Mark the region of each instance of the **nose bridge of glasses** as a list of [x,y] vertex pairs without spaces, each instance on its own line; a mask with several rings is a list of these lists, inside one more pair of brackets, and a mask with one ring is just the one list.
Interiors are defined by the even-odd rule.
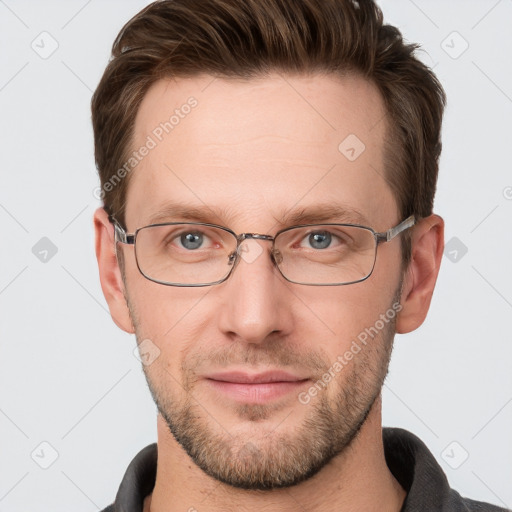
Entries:
[[[229,264],[234,264],[241,256],[247,263],[252,263],[263,251],[263,247],[257,243],[258,240],[265,241],[274,242],[275,238],[274,236],[256,233],[243,233],[236,236],[237,242],[237,250],[230,255],[229,260]],[[272,248],[270,252],[272,259],[278,264],[282,261],[282,257],[279,252]],[[257,248],[256,251],[253,247],[252,251],[248,245],[243,243],[245,240],[255,240]]]
[[[275,237],[268,235],[261,234],[255,233],[243,233],[237,236],[237,253],[245,252],[247,248],[242,245],[244,241],[252,239],[253,240],[258,240],[274,242]],[[257,244],[260,249],[260,253],[264,249],[258,244]]]
[[274,237],[270,235],[267,235],[255,233],[243,233],[237,236],[237,240],[241,243],[243,241],[247,239],[251,239],[262,240],[273,241]]

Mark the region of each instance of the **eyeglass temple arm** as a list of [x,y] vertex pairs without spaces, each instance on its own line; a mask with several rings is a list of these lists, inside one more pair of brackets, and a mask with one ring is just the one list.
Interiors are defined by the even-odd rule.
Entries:
[[396,226],[392,228],[385,232],[380,233],[376,233],[377,240],[380,242],[386,242],[391,240],[399,234],[407,229],[411,228],[415,224],[416,220],[413,214]]
[[135,240],[135,235],[127,234],[113,215],[109,215],[108,220],[113,224],[114,228],[115,237],[115,241],[125,244],[129,244],[133,245]]

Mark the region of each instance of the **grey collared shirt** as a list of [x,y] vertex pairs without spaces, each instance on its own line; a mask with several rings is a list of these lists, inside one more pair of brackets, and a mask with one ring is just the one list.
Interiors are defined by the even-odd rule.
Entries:
[[[386,462],[391,472],[407,493],[401,512],[508,512],[512,511],[493,505],[461,497],[459,493],[450,488],[446,475],[432,454],[420,439],[404,429],[383,427],[383,439]],[[154,443],[141,450],[131,462],[126,471],[113,504],[106,508],[101,512],[142,512],[144,498],[152,492],[155,483],[157,462],[157,445]]]

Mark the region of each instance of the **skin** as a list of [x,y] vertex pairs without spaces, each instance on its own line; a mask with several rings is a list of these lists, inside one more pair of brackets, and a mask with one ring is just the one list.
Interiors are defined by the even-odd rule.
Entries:
[[[115,255],[113,228],[102,208],[95,212],[96,249],[102,288],[115,323],[126,332],[135,333],[139,342],[148,338],[160,351],[159,357],[143,370],[160,411],[158,418],[158,464],[155,490],[145,501],[145,511],[162,512],[185,510],[229,511],[364,510],[399,511],[406,494],[385,465],[381,429],[381,386],[387,370],[394,332],[407,333],[419,327],[427,314],[439,269],[443,247],[443,220],[436,215],[420,220],[412,230],[413,258],[405,272],[401,266],[400,237],[379,246],[374,272],[368,280],[348,286],[316,287],[288,283],[276,270],[269,257],[270,242],[248,241],[261,246],[261,254],[250,262],[241,259],[230,279],[219,285],[202,288],[161,286],[142,277],[136,266],[132,246],[120,246],[126,263],[124,281]],[[206,76],[156,82],[145,96],[135,122],[134,149],[143,144],[148,134],[192,95],[199,103],[143,160],[131,174],[126,201],[126,226],[129,233],[148,224],[166,202],[177,201],[205,209],[210,221],[240,232],[276,234],[283,212],[325,204],[340,205],[362,213],[368,226],[383,232],[401,221],[394,196],[386,183],[383,159],[386,118],[379,92],[372,84],[357,76],[336,77],[327,75],[295,76],[275,74],[247,81],[221,80]],[[311,380],[303,385],[306,391],[366,327],[373,326],[398,298],[402,307],[396,318],[339,372],[329,385],[307,404],[300,403],[295,392],[262,405],[236,403],[209,386],[203,375],[210,371],[283,369]],[[295,478],[269,489],[239,487],[242,480],[249,484],[251,473],[276,479],[272,466]],[[337,148],[349,134],[355,134],[367,147],[352,163]],[[307,464],[317,455],[315,473],[300,476],[298,463]],[[187,439],[192,445],[185,449],[170,430]]]

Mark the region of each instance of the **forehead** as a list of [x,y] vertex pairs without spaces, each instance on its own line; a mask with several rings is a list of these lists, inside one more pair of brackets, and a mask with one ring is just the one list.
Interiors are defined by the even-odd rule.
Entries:
[[[358,76],[292,75],[275,73],[268,76],[249,79],[222,79],[209,76],[161,80],[153,84],[141,103],[135,122],[133,150],[145,153],[130,176],[126,212],[127,225],[140,226],[170,203],[179,202],[200,208],[223,209],[226,215],[224,222],[254,224],[257,219],[267,224],[279,212],[313,206],[318,203],[341,206],[357,211],[373,221],[384,211],[394,212],[396,205],[385,179],[383,156],[386,118],[382,100],[376,86]],[[222,219],[212,218],[217,224]]]

